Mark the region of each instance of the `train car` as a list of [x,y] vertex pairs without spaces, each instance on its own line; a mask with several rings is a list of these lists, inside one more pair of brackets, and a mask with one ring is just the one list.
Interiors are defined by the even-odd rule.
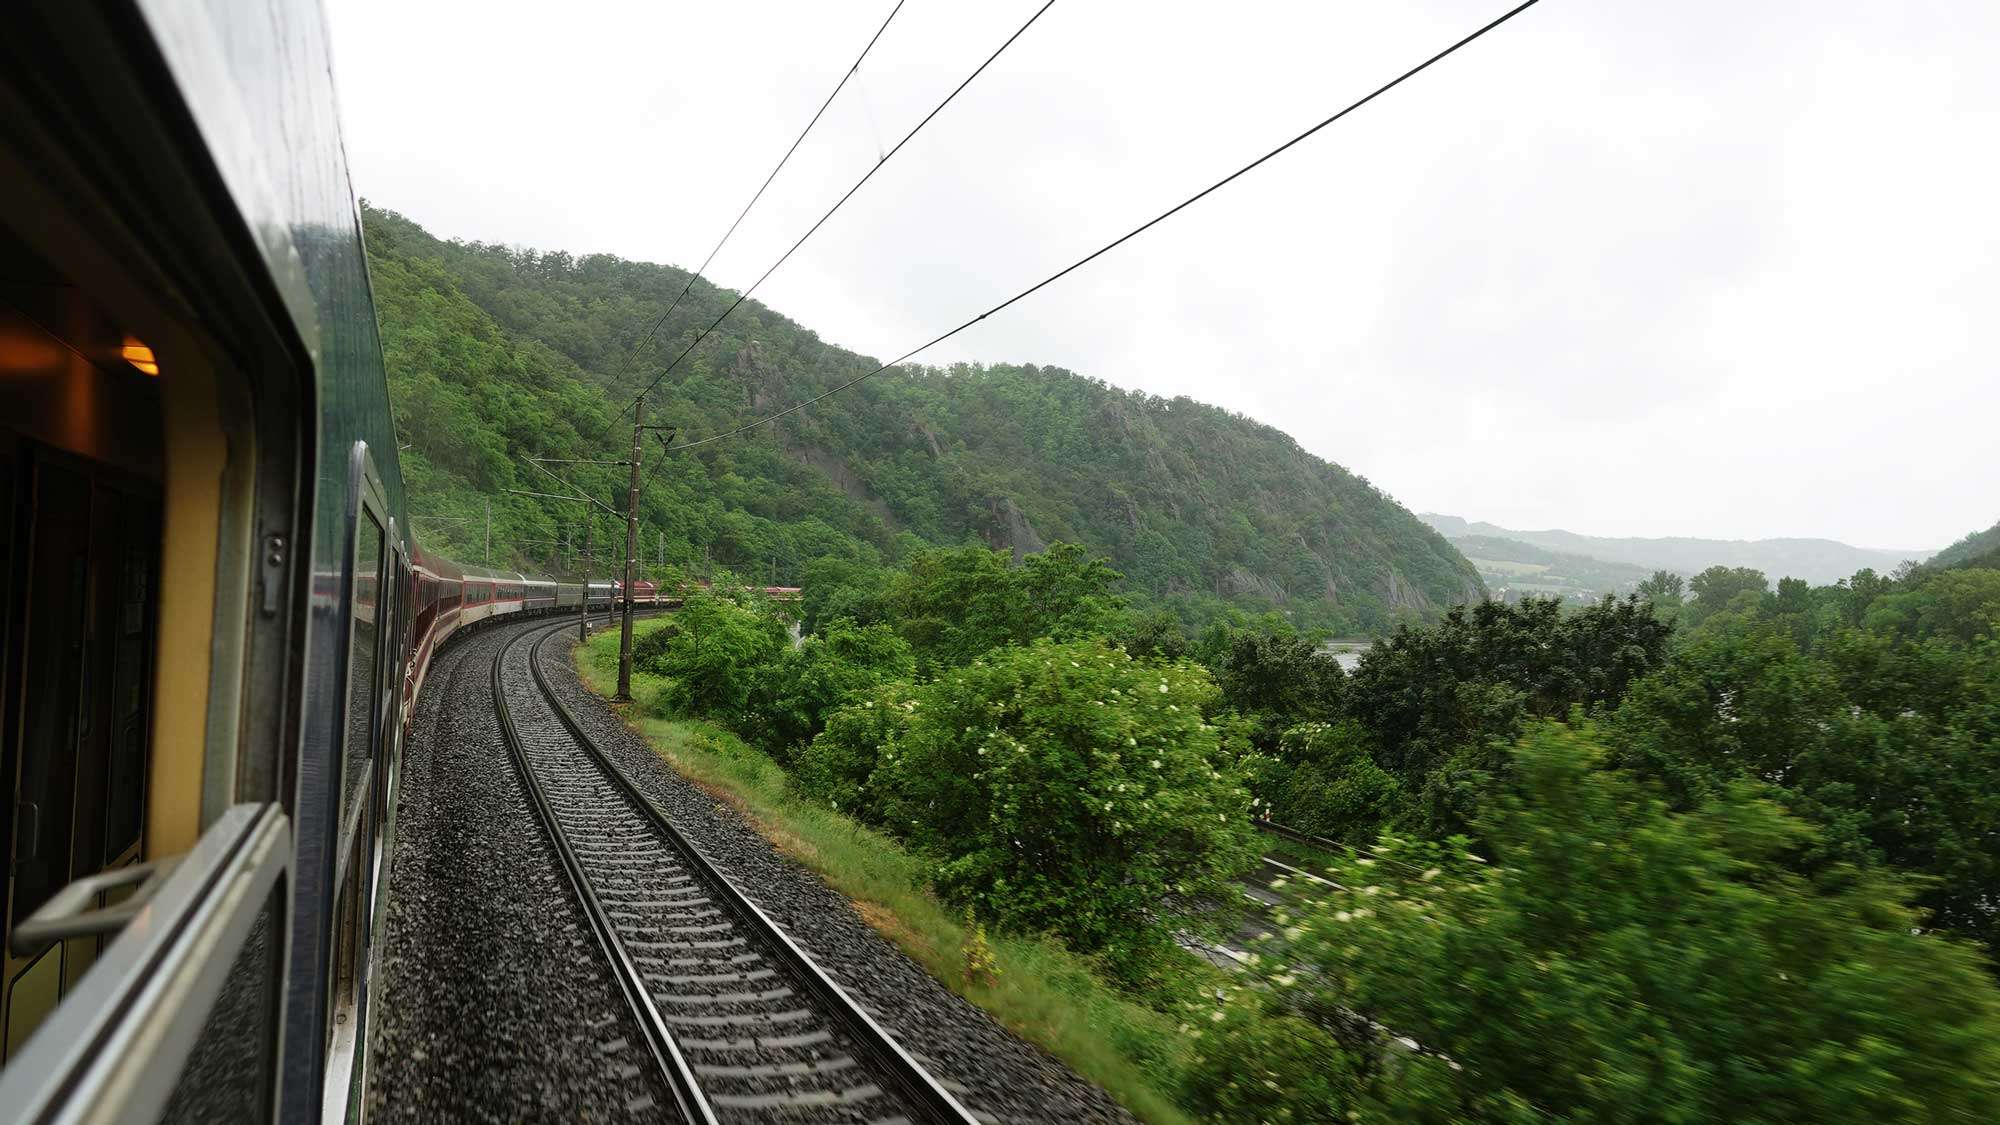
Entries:
[[[384,862],[394,843],[402,745],[433,654],[459,631],[521,613],[577,611],[583,585],[456,564],[411,537],[359,220],[335,113],[323,18],[315,0],[18,0],[0,8],[0,496],[8,500],[0,575],[0,834],[9,850],[0,970],[0,1117],[18,1121],[303,1120],[359,1116],[368,1065],[369,988],[380,951]],[[590,582],[591,607],[609,609],[616,585]]]

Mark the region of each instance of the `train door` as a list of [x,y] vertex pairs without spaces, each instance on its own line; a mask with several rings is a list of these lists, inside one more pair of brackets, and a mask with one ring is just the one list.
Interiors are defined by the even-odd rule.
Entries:
[[[8,491],[19,583],[9,583],[7,731],[0,771],[11,787],[12,832],[5,925],[8,936],[66,884],[138,861],[148,755],[155,562],[160,505],[156,487],[103,464],[20,440],[6,476],[19,483]],[[0,979],[0,1061],[15,1050],[93,963],[105,939],[86,935],[6,957],[4,979]],[[104,908],[130,894],[129,888],[94,894],[91,907]]]
[[[292,956],[295,964],[321,965],[320,977],[293,974],[292,1034],[319,1042],[324,1068],[318,1086],[321,1116],[337,1120],[357,1114],[365,1083],[363,1042],[380,869],[388,813],[385,790],[394,743],[391,728],[400,675],[394,571],[396,544],[384,490],[365,442],[356,442],[351,450],[346,549],[342,573],[326,575],[324,608],[342,624],[345,660],[331,698],[342,703],[339,744],[324,748],[324,759],[302,777],[296,805],[301,841],[298,877],[301,888]],[[288,1092],[287,1105],[300,1108],[305,1091]]]

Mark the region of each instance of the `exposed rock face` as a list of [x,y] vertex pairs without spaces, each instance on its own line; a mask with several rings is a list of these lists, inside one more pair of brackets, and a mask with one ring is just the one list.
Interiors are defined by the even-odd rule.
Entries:
[[765,362],[760,343],[752,340],[738,352],[733,366],[732,377],[737,385],[750,388],[750,408],[759,414],[784,406],[785,388],[782,377]]
[[1395,571],[1391,569],[1387,578],[1385,599],[1392,610],[1408,609],[1415,611],[1423,611],[1429,607],[1430,602],[1421,589],[1415,587],[1402,579]]
[[1240,566],[1232,566],[1222,577],[1219,584],[1221,593],[1225,596],[1236,596],[1255,594],[1274,601],[1282,601],[1285,597],[1285,591],[1278,583],[1266,577],[1254,573]]
[[1011,498],[1003,496],[991,499],[992,521],[987,534],[988,543],[996,549],[1010,549],[1016,562],[1026,555],[1040,553],[1046,549],[1046,544]]
[[899,529],[893,513],[886,503],[872,494],[865,483],[851,471],[843,460],[823,450],[813,447],[787,444],[786,451],[803,463],[821,471],[851,498],[867,507],[869,511],[882,521],[892,534]]

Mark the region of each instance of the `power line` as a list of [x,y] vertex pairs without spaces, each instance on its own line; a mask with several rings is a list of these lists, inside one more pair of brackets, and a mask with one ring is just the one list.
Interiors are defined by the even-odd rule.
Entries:
[[901,363],[1022,300],[1098,258],[1176,214],[1288,150],[1452,54],[1535,5],[1540,0],[1527,0],[1363,97],[1254,160],[1128,232],[989,309],[868,372],[809,399],[723,433],[671,446],[669,452],[696,447],[742,434],[829,398]]
[[886,154],[881,157],[851,188],[747,289],[743,292],[672,361],[633,401],[645,396],[676,368],[678,364],[738,307],[855,194],[892,158],[1042,16],[1056,0],[1047,0],[1012,35],[940,102]]
[[651,342],[659,329],[685,299],[694,281],[704,273],[721,249],[771,184],[866,58],[907,0],[898,0],[895,6],[819,108],[698,268],[689,275],[687,282],[668,307],[652,324],[645,335],[631,351],[615,377],[614,382],[622,379],[639,353]]

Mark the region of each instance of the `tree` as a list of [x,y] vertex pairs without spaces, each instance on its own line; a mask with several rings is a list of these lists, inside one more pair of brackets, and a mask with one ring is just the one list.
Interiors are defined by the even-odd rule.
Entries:
[[887,624],[860,626],[844,618],[832,621],[772,662],[757,669],[752,710],[757,718],[755,737],[783,761],[789,757],[793,748],[816,737],[824,727],[825,717],[842,705],[882,683],[910,678],[916,666],[909,647]]
[[1565,718],[1574,707],[1594,712],[1616,704],[1631,683],[1663,664],[1672,627],[1635,598],[1607,599],[1568,615],[1555,599],[1530,598],[1512,606],[1494,602],[1452,609],[1436,626],[1406,627],[1368,651],[1346,683],[1347,713],[1375,738],[1377,764],[1397,778],[1408,804],[1408,826],[1439,837],[1467,829],[1490,774],[1505,768],[1506,750],[1530,717]]
[[893,577],[892,572],[868,562],[838,556],[824,556],[806,563],[801,578],[801,624],[809,632],[817,632],[827,623],[839,618],[847,618],[860,625],[874,624],[884,618],[883,597]]
[[708,716],[742,730],[750,718],[748,707],[757,670],[777,660],[789,642],[784,625],[773,616],[741,604],[722,593],[700,590],[690,593],[680,611],[675,614],[672,634],[646,669],[669,678],[662,699],[669,709],[684,714]]
[[1735,603],[1740,595],[1754,592],[1760,599],[1768,590],[1768,580],[1762,572],[1753,568],[1715,565],[1708,568],[1690,580],[1688,588],[1694,600],[1689,607],[1691,621],[1698,624]]
[[1686,582],[1680,574],[1665,570],[1656,570],[1636,587],[1636,594],[1641,600],[1651,604],[1657,614],[1669,619],[1676,617],[1685,602]]
[[1261,750],[1275,750],[1283,731],[1302,722],[1330,722],[1340,717],[1345,674],[1334,656],[1320,651],[1318,645],[1286,627],[1235,631],[1215,673],[1224,703],[1250,721],[1252,742]]
[[[1810,879],[1793,871],[1787,857],[1812,845],[1812,829],[1738,785],[1692,813],[1672,813],[1633,777],[1600,768],[1601,752],[1589,730],[1538,723],[1516,749],[1510,783],[1480,824],[1492,861],[1483,863],[1461,846],[1390,841],[1333,869],[1333,883],[1292,906],[1287,937],[1262,964],[1275,1004],[1324,1028],[1344,1056],[1328,1068],[1346,1083],[1299,1085],[1320,1102],[1283,1105],[1294,1120],[1517,1121],[1992,1121],[2000,1114],[2000,992],[1970,947],[1917,933],[1902,885],[1883,875],[1835,866]],[[1253,1039],[1241,1048],[1224,1039],[1222,1064],[1250,1073],[1275,1056]],[[1264,1002],[1252,989],[1236,1005]],[[1283,1091],[1290,1074],[1266,1084]]]
[[1376,765],[1367,732],[1351,721],[1338,723],[1306,722],[1286,731],[1270,761],[1261,765],[1254,788],[1274,821],[1309,834],[1356,844],[1370,843],[1400,813],[1404,794],[1397,777]]
[[923,552],[893,581],[882,605],[926,668],[943,668],[963,664],[996,647],[1047,637],[1060,639],[1112,635],[1124,631],[1125,602],[1112,588],[1121,575],[1079,545],[1058,543],[1013,567],[1008,553],[975,546]]
[[1812,862],[1884,863],[1928,878],[1916,901],[1930,912],[1930,922],[1991,944],[2000,943],[2000,922],[1992,907],[2000,892],[2000,694],[2000,643],[1965,646],[1945,636],[1912,641],[1840,628],[1805,653],[1783,621],[1720,621],[1684,646],[1661,674],[1635,685],[1608,728],[1618,763],[1660,781],[1679,808],[1694,808],[1744,780],[1762,781],[1794,812],[1821,826]]

